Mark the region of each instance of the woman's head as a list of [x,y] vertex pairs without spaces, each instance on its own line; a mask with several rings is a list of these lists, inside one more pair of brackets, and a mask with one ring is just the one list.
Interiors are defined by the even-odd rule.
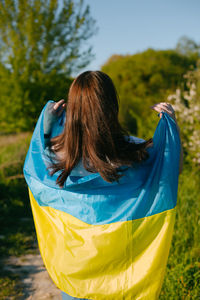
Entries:
[[123,165],[131,166],[134,161],[140,161],[148,157],[148,153],[145,149],[152,141],[152,139],[139,145],[127,142],[124,137],[126,133],[119,124],[118,117],[119,106],[118,103],[118,96],[114,84],[108,75],[100,71],[86,71],[78,76],[71,85],[68,96],[66,111],[66,118],[65,127],[63,133],[51,140],[51,144],[55,153],[61,151],[64,157],[51,165],[52,170],[51,175],[59,170],[63,170],[57,179],[57,183],[62,186],[72,170],[78,163],[82,157],[84,166],[88,171],[95,172],[99,172],[102,177],[107,181],[111,182],[117,180],[122,176],[118,174],[117,169]]
[[81,74],[75,79],[71,85],[68,96],[68,111],[70,115],[72,110],[77,112],[80,111],[82,115],[89,113],[92,115],[96,113],[98,118],[101,113],[104,115],[109,114],[109,115],[114,114],[116,117],[119,109],[118,104],[118,98],[116,90],[114,85],[112,81],[108,75],[100,71],[86,71]]

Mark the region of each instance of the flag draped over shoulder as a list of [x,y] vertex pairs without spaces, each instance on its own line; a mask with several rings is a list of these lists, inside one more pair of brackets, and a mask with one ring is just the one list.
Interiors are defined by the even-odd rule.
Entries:
[[[163,280],[172,237],[175,218],[178,186],[180,149],[180,139],[175,121],[164,111],[153,135],[153,147],[146,148],[150,155],[146,161],[134,165],[121,171],[124,175],[118,182],[110,183],[103,180],[98,172],[84,177],[74,176],[69,176],[62,189],[55,183],[60,171],[50,177],[47,170],[50,160],[44,146],[43,121],[46,104],[41,113],[35,128],[24,165],[24,175],[29,188],[30,199],[40,251],[45,265],[56,286],[66,293],[74,297],[102,300],[141,299],[158,299]],[[63,131],[64,113],[53,127],[52,137]]]

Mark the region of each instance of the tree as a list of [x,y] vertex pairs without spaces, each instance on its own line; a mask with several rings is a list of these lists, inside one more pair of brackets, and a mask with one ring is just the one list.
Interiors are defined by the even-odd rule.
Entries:
[[[60,1],[56,0],[0,0],[0,82],[4,87],[4,91],[0,96],[1,114],[1,131],[7,131],[26,130],[32,128],[44,103],[50,98],[65,97],[68,88],[71,81],[69,78],[74,71],[83,68],[89,63],[93,56],[92,49],[86,42],[96,31],[95,21],[90,15],[89,5],[85,5],[83,0],[64,0]],[[6,121],[10,118],[10,122]],[[7,115],[9,111],[9,118]]]
[[151,111],[150,106],[156,103],[167,101],[167,96],[173,92],[182,82],[182,77],[191,66],[196,66],[196,59],[193,57],[185,56],[176,52],[175,50],[155,50],[150,48],[142,52],[131,55],[117,56],[116,54],[107,61],[102,68],[102,70],[110,75],[116,86],[120,99],[120,107],[119,116],[122,124],[129,129],[130,133],[135,134],[145,139],[151,137],[157,124],[158,119],[156,114]]
[[200,57],[200,45],[195,42],[195,41],[188,37],[184,35],[185,36],[180,37],[178,41],[175,50],[179,53],[188,56],[193,56],[197,58]]

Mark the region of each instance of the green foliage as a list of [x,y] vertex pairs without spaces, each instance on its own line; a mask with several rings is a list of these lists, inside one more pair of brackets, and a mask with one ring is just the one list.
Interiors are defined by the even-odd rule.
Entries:
[[29,202],[27,185],[23,177],[23,165],[30,141],[31,133],[23,133],[23,134],[0,136],[0,218],[0,226],[1,230],[0,239],[0,299],[21,299],[23,296],[23,291],[21,287],[20,276],[5,268],[5,259],[11,255],[18,256],[24,254],[36,252],[36,236],[34,228],[34,224]]
[[200,294],[200,246],[199,242],[200,230],[199,224],[200,220],[200,197],[199,199],[200,191],[200,174],[198,168],[183,168],[183,172],[180,176],[179,181],[179,185],[177,207],[177,212],[174,233],[165,276],[164,282],[161,293],[160,299],[189,299],[197,299]]
[[183,74],[188,70],[191,65],[196,65],[196,60],[187,56],[182,55],[173,50],[162,50],[158,51],[151,49],[144,51],[144,52],[133,55],[119,56],[116,55],[112,56],[102,68],[104,72],[111,76],[116,87],[120,98],[120,111],[119,116],[122,124],[126,126],[132,134],[136,134],[145,139],[150,138],[152,135],[157,122],[157,117],[154,112],[151,111],[150,106],[156,103],[166,101],[166,97],[181,83]]
[[31,74],[35,78],[33,72],[40,70],[45,74],[55,70],[60,73],[71,74],[72,69],[76,66],[81,67],[88,63],[89,57],[91,53],[91,47],[87,48],[83,51],[79,50],[83,42],[92,36],[95,30],[94,26],[95,22],[90,16],[89,6],[85,6],[83,0],[76,1],[70,0],[35,0],[31,1],[13,0],[0,0],[0,22],[1,60],[4,65],[8,66],[17,76],[22,75],[26,77]]
[[16,135],[4,136],[0,136],[0,188],[1,192],[0,201],[0,216],[1,238],[0,254],[1,258],[8,255],[20,255],[32,248],[35,238],[32,215],[30,209],[28,196],[27,185],[23,177],[23,167],[25,156],[27,152],[30,141],[31,134],[29,133]]
[[4,87],[5,92],[0,93],[0,103],[1,107],[0,114],[0,134],[5,133],[14,133],[23,131],[32,130],[35,125],[41,110],[48,100],[52,100],[57,101],[63,98],[66,99],[68,90],[72,80],[71,78],[67,78],[65,75],[61,74],[57,75],[57,74],[53,72],[50,74],[44,74],[38,71],[37,78],[34,82],[30,82],[28,78],[20,82],[20,79],[18,82],[14,79],[10,82],[6,83],[6,77],[0,81]]
[[[22,299],[23,293],[22,289],[20,286],[20,280],[19,275],[15,274],[13,274],[13,272],[8,271],[3,271],[1,268],[0,275],[0,298],[1,300],[12,299]],[[0,267],[2,267],[1,265],[0,263]]]
[[175,94],[168,96],[168,100],[173,104],[173,107],[176,112],[176,116],[180,127],[181,127],[181,132],[183,144],[183,148],[186,155],[186,160],[189,164],[193,164],[200,167],[200,60],[198,60],[196,69],[188,71],[184,76],[186,79],[186,83],[177,88]]
[[178,53],[188,56],[192,56],[197,59],[200,57],[200,45],[198,44],[193,40],[185,35],[183,35],[178,41],[176,46],[175,49]]
[[89,6],[85,6],[83,0],[76,1],[70,0],[35,0],[31,1],[7,0],[0,0],[0,82],[1,86],[0,101],[1,108],[0,115],[0,133],[30,130],[32,129],[43,105],[50,99],[58,100],[60,98],[65,98],[72,79],[70,79],[72,72],[86,66],[93,56],[91,47],[87,46],[86,41],[96,32],[95,21],[91,18],[90,13]]

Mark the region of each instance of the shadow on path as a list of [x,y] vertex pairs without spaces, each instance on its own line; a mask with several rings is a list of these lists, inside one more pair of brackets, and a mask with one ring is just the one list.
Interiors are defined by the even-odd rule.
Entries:
[[[5,272],[13,273],[13,274],[19,276],[22,293],[21,297],[17,299],[24,300],[39,300],[46,299],[46,300],[50,299],[61,300],[61,294],[59,289],[55,285],[52,281],[47,272],[45,268],[40,254],[29,254],[18,257],[11,256],[4,261],[4,268],[3,266]],[[9,298],[12,299],[14,298]]]

